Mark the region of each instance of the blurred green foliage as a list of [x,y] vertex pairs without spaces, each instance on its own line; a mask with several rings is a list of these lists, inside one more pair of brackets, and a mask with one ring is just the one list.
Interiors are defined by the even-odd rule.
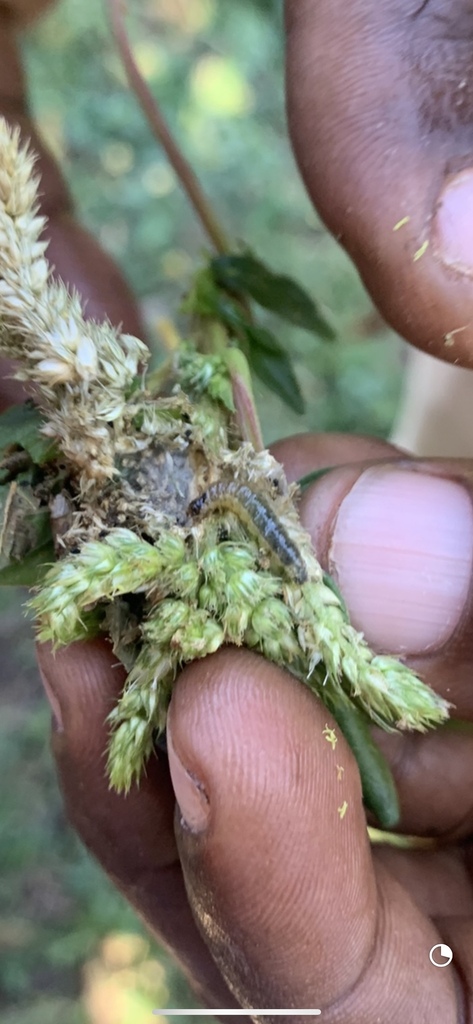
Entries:
[[[230,234],[249,245],[280,274],[289,273],[309,290],[338,331],[338,340],[327,345],[268,316],[268,324],[292,354],[308,412],[298,417],[258,383],[256,388],[266,440],[307,429],[359,431],[385,436],[390,428],[400,386],[401,349],[374,312],[349,261],[320,225],[300,182],[288,142],[284,114],[282,17],[280,0],[145,0],[131,5],[130,33],[142,73],[156,94]],[[0,802],[0,1008],[3,1024],[109,1024],[142,1024],[156,1005],[193,1006],[193,997],[169,959],[144,943],[142,927],[66,826],[49,753],[49,720],[33,661],[33,648],[21,610],[24,594],[1,594],[4,679],[0,693],[0,770],[3,781]],[[98,0],[63,0],[23,41],[32,105],[44,136],[63,165],[81,217],[123,267],[142,303],[157,348],[161,318],[172,318],[207,243],[128,89]]]

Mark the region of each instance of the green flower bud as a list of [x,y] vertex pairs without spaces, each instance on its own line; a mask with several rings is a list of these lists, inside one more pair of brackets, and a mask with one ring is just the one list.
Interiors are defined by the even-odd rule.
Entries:
[[172,637],[172,644],[182,661],[191,661],[215,652],[224,642],[225,636],[224,629],[203,610],[195,610],[185,630],[180,630]]
[[112,735],[109,748],[107,768],[111,786],[119,792],[128,792],[134,781],[138,782],[145,762],[151,754],[153,747],[153,725],[139,717],[135,716],[128,721],[123,722]]
[[57,605],[49,612],[40,612],[40,626],[38,632],[38,639],[42,642],[51,641],[57,646],[69,644],[83,638],[84,628],[81,622],[77,608],[72,602],[66,604],[63,599],[62,604]]
[[332,606],[341,609],[340,601],[336,593],[323,582],[312,582],[310,581],[302,585],[302,589],[303,599],[312,612],[318,614],[326,608]]
[[187,556],[186,546],[183,538],[172,532],[165,531],[160,536],[155,546],[161,557],[163,567],[168,569],[173,568],[179,568],[183,566]]
[[190,599],[196,598],[201,580],[201,574],[198,565],[192,561],[187,561],[175,571],[173,578],[173,590],[181,596]]
[[226,641],[233,643],[239,646],[243,641],[244,634],[249,622],[251,613],[251,609],[248,605],[242,604],[233,605],[229,604],[225,608],[222,617],[222,621],[225,633]]
[[237,544],[233,542],[224,542],[219,545],[219,551],[223,558],[226,571],[230,574],[247,570],[251,570],[256,568],[256,558],[254,552],[249,545]]
[[[264,657],[278,665],[292,664],[295,660],[301,662],[301,651],[294,636],[288,635],[283,635],[279,638],[275,638],[270,636],[264,636],[249,627],[244,634],[244,641],[245,645],[260,652]],[[302,669],[297,674],[305,680],[306,672]]]
[[176,631],[186,627],[193,611],[186,602],[168,599],[163,601],[154,608],[152,615],[142,628],[143,637],[149,641],[153,641],[161,645],[165,645],[171,641]]
[[225,582],[227,574],[224,553],[221,549],[224,545],[209,548],[202,553],[199,560],[199,564],[203,574],[207,581],[212,582],[216,585],[222,586]]
[[233,604],[247,602],[252,608],[261,598],[261,592],[263,589],[263,582],[259,574],[252,570],[242,570],[244,571],[232,573],[224,589],[226,602]]
[[255,633],[263,637],[271,637],[275,639],[280,639],[283,633],[292,633],[294,626],[293,618],[289,610],[282,601],[275,598],[269,598],[262,601],[253,611],[251,621],[252,627]]
[[224,607],[224,598],[221,591],[220,594],[212,585],[206,583],[200,586],[198,600],[200,607],[205,609],[212,614],[216,614],[220,612],[221,608]]

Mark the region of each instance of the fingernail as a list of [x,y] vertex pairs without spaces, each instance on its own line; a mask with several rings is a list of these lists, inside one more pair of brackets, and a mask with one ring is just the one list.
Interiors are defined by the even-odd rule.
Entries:
[[181,824],[186,828],[195,833],[201,833],[206,829],[210,816],[210,807],[208,798],[203,785],[194,774],[185,768],[177,754],[173,741],[170,722],[168,717],[167,734],[167,743],[170,772],[174,791],[181,815]]
[[446,264],[465,274],[473,276],[473,169],[467,169],[449,178],[440,197],[434,220],[433,231],[433,242],[436,255]]
[[473,555],[473,506],[466,489],[455,481],[420,473],[377,467],[363,473],[341,504],[332,534],[330,553],[330,568],[344,596],[354,625],[364,633],[369,643],[381,650],[414,654],[443,646],[458,626],[469,594]]
[[63,721],[61,709],[58,698],[49,679],[45,673],[43,668],[40,665],[39,670],[45,693],[50,705],[53,717],[53,722],[54,726],[57,731],[63,731]]

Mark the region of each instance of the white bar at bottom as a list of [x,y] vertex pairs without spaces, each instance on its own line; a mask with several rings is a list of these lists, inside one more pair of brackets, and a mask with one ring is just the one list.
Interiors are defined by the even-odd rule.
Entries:
[[154,1009],[152,1013],[156,1015],[169,1016],[214,1016],[218,1015],[233,1016],[299,1016],[315,1016],[321,1014],[321,1009],[252,1009],[241,1009],[216,1009],[212,1011],[200,1009]]

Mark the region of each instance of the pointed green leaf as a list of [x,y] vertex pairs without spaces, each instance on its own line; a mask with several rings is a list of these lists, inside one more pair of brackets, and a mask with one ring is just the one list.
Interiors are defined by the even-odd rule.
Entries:
[[314,301],[302,287],[290,277],[274,273],[259,260],[250,254],[224,256],[214,259],[211,264],[215,279],[219,285],[231,291],[248,295],[262,307],[271,311],[292,324],[327,340],[334,340],[336,334]]
[[333,701],[326,701],[354,754],[357,761],[362,785],[363,799],[367,808],[375,814],[382,828],[387,829],[395,828],[399,821],[400,813],[396,786],[388,763],[372,736],[368,719],[346,698],[344,700],[337,698],[337,702]]
[[43,436],[40,432],[40,428],[44,425],[44,421],[38,409],[29,402],[20,405],[12,406],[0,415],[0,452],[11,446],[17,446],[25,450],[36,465],[43,465],[52,459],[55,453],[55,447],[51,439]]
[[335,594],[339,601],[341,610],[346,622],[349,623],[350,621],[348,610],[345,601],[341,592],[330,574],[323,572],[323,583]]
[[0,586],[30,586],[37,585],[46,573],[55,559],[54,547],[52,541],[47,541],[31,551],[21,562],[9,564],[0,570]]
[[278,340],[267,329],[251,324],[246,324],[246,334],[250,344],[248,359],[251,368],[264,383],[298,414],[303,414],[305,410],[303,397],[289,357]]
[[284,348],[278,339],[267,329],[253,323],[245,322],[245,331],[250,343],[251,349],[257,349],[271,355],[282,356],[289,358]]
[[300,414],[304,412],[304,403],[296,377],[289,357],[276,337],[269,331],[253,323],[245,307],[217,286],[207,269],[198,276],[194,288],[186,303],[186,310],[200,316],[213,318],[225,326],[235,339],[247,358],[251,368],[264,382],[268,387],[276,393],[294,410]]

